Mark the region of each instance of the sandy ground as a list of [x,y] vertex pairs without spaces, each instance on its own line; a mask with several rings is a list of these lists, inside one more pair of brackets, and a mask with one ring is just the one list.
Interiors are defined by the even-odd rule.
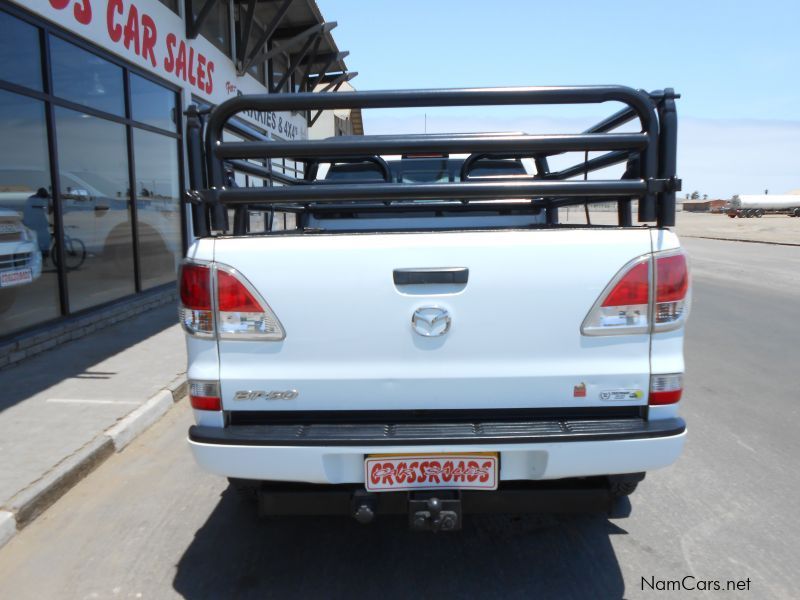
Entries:
[[[733,219],[724,214],[677,212],[677,233],[685,237],[699,237],[719,239],[765,242],[800,245],[800,219],[781,215],[766,215],[761,218]],[[562,208],[560,216],[561,221],[567,223],[586,223],[586,218],[582,207],[571,207],[568,211]],[[599,224],[616,224],[616,212],[590,211],[591,222]]]

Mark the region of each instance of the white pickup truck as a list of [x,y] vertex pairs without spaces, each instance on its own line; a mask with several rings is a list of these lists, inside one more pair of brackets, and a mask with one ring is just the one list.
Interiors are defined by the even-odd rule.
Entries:
[[[646,472],[670,465],[680,456],[686,433],[678,408],[682,390],[684,324],[689,311],[690,287],[686,256],[670,226],[674,225],[676,116],[673,90],[647,93],[620,86],[438,90],[240,97],[218,106],[209,117],[202,151],[197,116],[191,114],[188,134],[195,239],[180,272],[180,320],[186,332],[191,405],[197,423],[189,430],[189,444],[198,464],[258,498],[262,514],[348,514],[365,523],[384,513],[404,513],[414,529],[451,530],[461,527],[462,513],[610,509],[615,498],[631,493]],[[358,107],[605,103],[619,101],[625,108],[584,133],[560,135],[484,134],[373,136],[294,142],[221,142],[226,121],[239,110],[312,110]],[[305,179],[283,187],[225,188],[224,169],[250,159],[271,160],[279,155],[305,164]],[[559,224],[559,207],[615,202],[619,226]],[[248,215],[256,210],[294,213],[296,229],[252,231]],[[548,157],[578,151],[579,163],[559,170],[549,168]],[[587,175],[615,164],[626,166],[620,179],[590,179]],[[640,132],[619,133],[612,130],[638,118]],[[632,201],[638,201],[638,224],[633,224]]]

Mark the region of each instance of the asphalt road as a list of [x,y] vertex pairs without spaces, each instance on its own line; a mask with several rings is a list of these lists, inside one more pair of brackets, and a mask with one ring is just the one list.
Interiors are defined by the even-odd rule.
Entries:
[[71,598],[382,597],[614,598],[674,596],[667,592],[650,591],[641,581],[683,579],[695,585],[704,580],[741,580],[750,590],[716,594],[724,597],[793,598],[800,596],[800,521],[797,514],[800,480],[795,463],[800,456],[798,375],[800,328],[798,316],[800,248],[686,239],[695,266],[694,303],[687,341],[687,375],[683,409],[691,432],[685,453],[676,466],[650,474],[633,497],[633,512],[628,519],[610,520],[602,516],[566,517],[472,517],[459,534],[416,534],[408,531],[402,518],[387,519],[365,528],[346,518],[260,520],[217,478],[201,473],[194,465],[183,440],[190,418],[184,402],[122,453],[115,455],[0,551],[0,598]]

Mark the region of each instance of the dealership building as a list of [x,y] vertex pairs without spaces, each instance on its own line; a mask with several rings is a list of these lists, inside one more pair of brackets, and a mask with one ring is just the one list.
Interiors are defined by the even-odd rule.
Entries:
[[[184,141],[187,106],[195,104],[201,111],[241,93],[335,93],[354,77],[333,38],[334,22],[326,22],[313,0],[0,0],[0,187],[0,368],[108,323],[174,299],[176,268],[191,238],[190,216],[180,200],[188,181]],[[363,133],[360,112],[241,113],[228,124],[227,139],[291,140]],[[236,186],[278,185],[282,177],[301,175],[302,165],[277,160],[250,161],[246,169],[234,171]]]

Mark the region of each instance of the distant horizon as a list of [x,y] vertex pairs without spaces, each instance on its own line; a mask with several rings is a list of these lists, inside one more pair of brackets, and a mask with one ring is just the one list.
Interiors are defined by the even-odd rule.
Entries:
[[[673,87],[683,96],[678,102],[679,128],[678,173],[683,181],[682,195],[695,191],[722,200],[737,194],[787,193],[800,187],[800,79],[796,73],[799,58],[794,29],[800,20],[800,4],[791,0],[763,0],[754,11],[752,5],[710,0],[701,4],[675,0],[667,11],[660,4],[615,0],[613,10],[605,3],[573,0],[546,6],[520,1],[497,3],[488,11],[483,3],[467,0],[375,2],[366,11],[364,3],[351,0],[317,0],[325,18],[339,22],[333,34],[340,49],[349,51],[348,68],[360,74],[350,83],[359,90],[415,88],[619,83],[646,89]],[[611,114],[614,108],[595,105],[536,112],[508,109],[502,116],[486,114],[482,109],[458,110],[449,120],[463,130],[547,132],[574,132]],[[414,133],[424,130],[424,110],[393,111],[393,116],[364,112],[365,133]],[[631,38],[621,51],[619,38],[629,31],[642,31],[642,25],[661,23],[667,17],[673,44],[662,44],[656,32],[651,46],[643,36],[641,53]],[[449,119],[429,113],[428,131],[444,131]],[[378,16],[388,17],[390,28]]]

